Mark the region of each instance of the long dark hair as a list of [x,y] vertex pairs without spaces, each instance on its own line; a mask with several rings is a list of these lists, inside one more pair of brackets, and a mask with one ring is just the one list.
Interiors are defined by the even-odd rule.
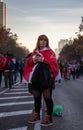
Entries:
[[36,48],[35,47],[34,52],[36,49],[40,49],[39,41],[43,39],[47,41],[46,47],[49,48],[49,40],[47,36],[43,34],[44,35],[41,35],[39,36],[37,41]]

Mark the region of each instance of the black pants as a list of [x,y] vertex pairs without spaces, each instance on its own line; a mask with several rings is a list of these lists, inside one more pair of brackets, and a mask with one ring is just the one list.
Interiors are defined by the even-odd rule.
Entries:
[[20,82],[22,82],[23,78],[23,71],[19,71],[20,75]]
[[74,80],[76,77],[76,72],[74,71],[72,71],[72,76]]
[[14,82],[18,81],[17,80],[18,71],[15,70],[13,74],[14,76]]
[[43,92],[33,90],[34,100],[35,112],[37,112],[40,116],[41,103],[41,101],[42,93],[46,104],[47,110],[47,115],[49,115],[52,120],[52,117],[53,105],[52,94],[52,90],[53,89],[49,88],[42,91]]
[[12,87],[12,83],[13,75],[12,71],[7,71],[9,72],[4,72],[4,77],[5,83],[5,87],[7,87],[11,88]]
[[3,70],[0,70],[0,87],[1,85],[2,80]]

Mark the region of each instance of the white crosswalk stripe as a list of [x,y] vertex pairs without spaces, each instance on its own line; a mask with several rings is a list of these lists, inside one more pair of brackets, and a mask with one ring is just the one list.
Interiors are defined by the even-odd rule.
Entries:
[[11,129],[7,129],[10,130],[27,130],[27,126],[26,127],[22,127]]
[[18,90],[23,91],[25,90],[26,91],[29,89],[27,88],[23,89],[21,88],[19,89],[12,89],[9,91],[20,91]]
[[19,105],[28,104],[33,104],[35,102],[32,101],[28,101],[30,102],[16,102],[8,103],[4,103],[0,104],[0,107],[7,106]]
[[14,94],[12,95],[17,94],[29,94],[28,90],[27,92],[8,92],[3,94],[5,95],[9,95]]
[[13,99],[17,99],[26,98],[30,98],[34,96],[17,96],[15,97],[6,97],[0,98],[0,100],[4,100]]
[[[0,95],[0,129],[2,130],[6,129],[7,130],[27,130],[28,128],[28,124],[26,124],[26,122],[28,123],[26,119],[27,119],[30,114],[32,114],[33,108],[33,103],[34,103],[33,99],[33,95],[32,95],[29,93],[27,88],[22,86],[20,87],[21,86],[17,87],[15,85],[15,88],[11,89],[7,89],[7,91],[4,91],[3,94],[1,93],[3,95]],[[5,124],[10,121],[12,123],[5,125],[3,124]],[[13,125],[14,121],[16,126],[13,126]],[[24,119],[24,123],[22,125],[22,123]],[[18,122],[20,122],[20,126],[19,124]],[[16,120],[11,120],[14,119]]]
[[32,110],[28,110],[24,111],[20,111],[8,112],[2,113],[0,114],[0,118],[3,117],[13,116],[17,115],[30,114],[32,113]]

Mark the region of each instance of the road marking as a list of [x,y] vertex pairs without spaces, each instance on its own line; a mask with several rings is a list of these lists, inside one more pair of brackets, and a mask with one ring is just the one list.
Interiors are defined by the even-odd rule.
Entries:
[[27,114],[31,114],[32,112],[32,110],[25,110],[23,111],[18,111],[8,112],[0,113],[0,118],[5,117],[14,116]]
[[31,94],[28,92],[8,92],[3,94],[6,94],[4,95],[16,94]]
[[40,130],[41,129],[40,126],[40,122],[36,123],[35,122],[34,130]]
[[0,93],[1,94],[5,93],[9,88],[6,89],[1,92]]
[[18,82],[13,85],[18,85],[20,82],[18,80]]
[[25,127],[22,127],[10,129],[7,130],[27,130],[28,128],[26,125]]
[[[0,100],[7,100],[5,101],[6,103],[0,103],[0,107],[4,107],[4,106],[22,105],[22,104],[25,104],[26,105],[26,104],[33,104],[34,103],[34,101],[27,101],[27,102],[25,101],[25,102],[11,102],[11,103],[7,103],[8,98],[10,100],[10,99],[24,99],[24,98],[32,98],[34,96],[32,95],[28,92],[28,87],[25,88],[25,87],[22,86],[22,87],[20,87],[18,88],[16,87],[16,88],[9,89],[9,88],[5,89],[4,91],[0,92],[0,94],[3,94],[4,93],[5,96],[7,97],[1,97]],[[28,114],[32,114],[32,110],[21,110],[21,111],[12,111],[12,112],[7,112],[5,111],[5,112],[0,113],[0,119],[5,118],[5,117],[11,117],[11,116],[21,116],[21,115],[28,115]],[[27,130],[28,129],[28,126],[20,127],[20,126],[16,128],[7,129],[7,130]],[[24,96],[22,95],[20,96],[20,95],[18,95],[18,94],[26,94],[27,96]],[[11,96],[13,97],[9,97],[11,93],[12,94]],[[6,92],[7,90],[9,90],[9,92]],[[14,95],[13,94],[17,94],[16,96]],[[15,96],[14,98],[13,96]],[[18,91],[20,91],[18,92]],[[15,91],[16,91],[16,92]],[[22,92],[21,92],[22,91]],[[28,95],[27,94],[28,94]]]
[[4,97],[0,98],[0,100],[4,100],[13,99],[20,99],[24,98],[22,99],[27,98],[32,98],[34,96],[18,96],[14,97]]
[[26,90],[28,91],[28,88],[23,88],[25,89],[22,88],[18,88],[20,89],[12,89],[9,91],[25,91],[23,90],[27,91]]
[[17,86],[15,85],[20,86],[28,86],[28,83],[22,83],[18,82],[13,85]]
[[13,86],[13,88],[28,88],[28,86]]
[[0,107],[5,106],[9,106],[18,105],[29,104],[33,104],[35,102],[33,101],[29,101],[27,102],[18,102],[6,103],[2,103],[1,102]]
[[83,79],[76,79],[78,80],[83,82]]
[[7,130],[27,130],[28,128],[26,125],[25,127],[22,127],[10,129]]

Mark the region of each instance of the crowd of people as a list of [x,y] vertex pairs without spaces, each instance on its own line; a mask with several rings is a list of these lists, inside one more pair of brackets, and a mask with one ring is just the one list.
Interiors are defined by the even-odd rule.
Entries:
[[16,60],[16,58],[12,55],[14,54],[8,53],[4,55],[3,53],[0,53],[0,88],[2,85],[2,77],[4,77],[4,81],[5,85],[4,87],[6,88],[10,87],[8,88],[12,88],[12,86],[15,82],[16,83],[18,74],[19,72],[20,77],[20,81],[21,83],[23,79],[24,65],[24,59],[20,58],[22,59]]
[[58,61],[59,69],[59,73],[57,77],[56,78],[56,82],[60,84],[61,84],[62,79],[66,80],[77,79],[80,77],[80,70],[81,72],[80,67],[80,63],[75,61],[68,62],[64,62]]

